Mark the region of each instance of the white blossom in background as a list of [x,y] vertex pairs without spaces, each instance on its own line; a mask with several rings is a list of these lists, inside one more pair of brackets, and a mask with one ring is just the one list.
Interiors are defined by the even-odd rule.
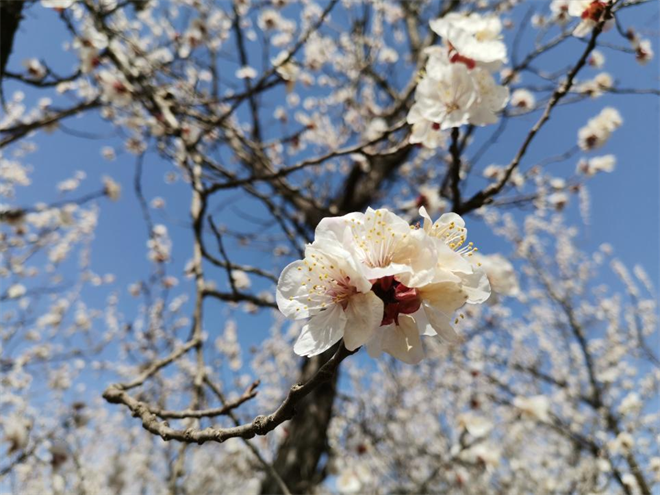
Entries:
[[548,422],[550,421],[549,411],[550,401],[548,397],[541,395],[529,397],[515,397],[512,404],[521,411],[524,417],[534,419],[539,421]]
[[636,60],[642,65],[646,65],[649,61],[653,59],[654,53],[652,46],[651,41],[647,39],[640,38],[634,30],[631,29],[627,32],[627,36],[634,51]]
[[477,13],[466,14],[462,13],[449,13],[443,17],[430,22],[431,29],[442,38],[447,45],[451,63],[462,62],[472,69],[475,65],[483,67],[491,71],[497,70],[502,64],[507,62],[507,51],[506,46],[502,40],[502,22],[497,16],[483,16]]
[[0,421],[3,433],[3,441],[9,444],[7,454],[11,454],[15,452],[23,450],[27,447],[29,440],[29,435],[31,426],[31,422],[26,418],[18,415],[14,415],[1,419]]
[[[429,70],[419,83],[415,93],[415,103],[409,113],[408,122],[419,127],[418,136],[424,135],[421,130],[429,132],[427,127],[422,127],[422,123],[426,126],[430,126],[432,130],[442,130],[463,125],[469,122],[469,111],[478,97],[476,84],[464,64],[437,64],[433,71]],[[420,138],[416,137],[417,142],[423,142]]]
[[569,10],[569,6],[570,0],[552,0],[550,4],[550,10],[552,14],[552,20],[556,23],[560,25],[564,25],[569,22],[570,18]]
[[602,147],[609,139],[613,131],[619,128],[623,122],[620,114],[614,107],[606,107],[596,116],[589,120],[586,126],[581,128],[578,133],[578,143],[581,149],[586,150],[592,150]]
[[41,5],[46,8],[50,8],[60,10],[66,9],[72,6],[78,0],[41,0]]
[[97,79],[102,90],[102,98],[106,101],[121,107],[128,105],[133,101],[132,93],[133,89],[122,74],[117,73],[113,73],[107,70],[98,71]]
[[443,144],[444,138],[437,132],[467,124],[482,126],[498,122],[497,113],[503,109],[509,100],[509,89],[498,84],[491,74],[507,61],[506,46],[501,39],[502,24],[499,18],[491,16],[485,17],[475,13],[469,14],[451,13],[442,18],[430,22],[431,27],[443,40],[443,45],[430,47],[425,50],[428,60],[422,77],[417,86],[414,104],[408,113],[407,122],[412,125],[411,143],[420,143],[429,148],[435,148]]
[[480,253],[474,253],[472,261],[482,268],[486,273],[493,293],[504,296],[515,297],[520,294],[519,281],[514,267],[502,254],[496,254],[484,255]]
[[[568,12],[570,16],[580,18],[580,22],[574,30],[573,35],[580,38],[589,35],[597,24],[603,20],[606,13],[607,2],[598,0],[572,0],[568,2]],[[609,29],[613,26],[614,22],[613,18],[608,18],[605,22],[603,28],[604,31]]]
[[121,194],[121,185],[115,181],[111,177],[105,176],[103,177],[104,191],[105,195],[112,201],[119,201]]
[[37,59],[33,58],[24,61],[23,65],[26,69],[29,79],[40,80],[46,77],[47,73],[46,67]]
[[614,171],[616,163],[616,156],[609,154],[588,159],[581,159],[578,163],[576,170],[576,172],[590,177],[600,172],[610,173]]
[[515,108],[520,109],[520,111],[529,111],[533,109],[536,103],[536,99],[533,93],[527,89],[521,88],[514,91],[511,96],[510,105]]
[[253,68],[249,66],[243,66],[237,70],[235,75],[239,79],[254,79],[257,75],[257,71]]
[[232,270],[231,275],[234,286],[239,290],[248,289],[251,285],[250,279],[248,275],[244,271],[240,270]]
[[595,68],[599,69],[603,67],[605,63],[605,55],[601,51],[597,50],[593,50],[588,60],[589,65]]
[[25,295],[27,291],[24,285],[20,284],[13,284],[7,289],[6,294],[9,299],[17,299]]

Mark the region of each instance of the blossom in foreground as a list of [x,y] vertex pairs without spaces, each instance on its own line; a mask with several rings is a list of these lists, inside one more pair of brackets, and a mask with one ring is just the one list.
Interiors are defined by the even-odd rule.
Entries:
[[310,357],[322,353],[343,338],[347,349],[354,350],[366,343],[372,333],[379,324],[383,309],[383,303],[371,290],[371,283],[361,272],[359,268],[348,252],[338,243],[323,237],[317,228],[317,241],[306,248],[304,259],[288,265],[281,274],[278,284],[276,299],[279,308],[286,317],[294,319],[308,319],[294,347],[296,354]]
[[462,218],[455,214],[445,214],[434,224],[422,206],[420,213],[425,219],[423,228],[411,227],[406,221],[385,209],[374,210],[370,208],[365,212],[323,219],[316,230],[314,243],[307,246],[304,260],[294,262],[285,268],[278,283],[277,296],[278,306],[285,316],[295,319],[309,319],[294,347],[294,351],[300,355],[311,356],[324,352],[342,338],[347,349],[354,350],[365,344],[370,355],[376,357],[385,352],[406,363],[415,364],[424,358],[421,336],[438,337],[453,344],[461,340],[452,325],[452,317],[466,303],[479,304],[491,295],[486,273],[469,260],[476,248],[465,242],[467,233]]

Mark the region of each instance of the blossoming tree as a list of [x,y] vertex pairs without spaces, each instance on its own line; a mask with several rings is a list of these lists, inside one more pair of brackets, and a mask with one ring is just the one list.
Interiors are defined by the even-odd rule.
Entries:
[[[1,6],[0,70],[4,113],[0,121],[0,432],[0,491],[27,494],[359,493],[652,494],[660,487],[660,435],[657,291],[641,264],[623,264],[609,243],[622,238],[624,249],[637,232],[627,223],[610,239],[584,240],[591,221],[589,192],[604,173],[620,174],[613,151],[598,155],[623,125],[641,129],[648,121],[623,118],[621,110],[634,98],[657,104],[658,88],[630,84],[602,70],[613,57],[613,68],[644,74],[653,58],[653,43],[634,22],[657,13],[657,4],[640,0],[555,0],[551,2],[423,0],[234,0],[21,0]],[[61,48],[24,57],[24,36],[38,36],[35,17],[58,32]],[[569,141],[548,122],[568,111]],[[75,169],[48,167],[55,159],[80,160]],[[43,156],[53,142],[60,143],[57,155]]]

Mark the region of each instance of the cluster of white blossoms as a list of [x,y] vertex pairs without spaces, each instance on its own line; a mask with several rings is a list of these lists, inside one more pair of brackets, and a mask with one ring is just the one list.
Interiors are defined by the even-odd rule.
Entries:
[[581,149],[586,151],[596,149],[602,147],[609,139],[613,131],[619,128],[623,122],[621,115],[614,107],[605,107],[599,114],[588,121],[587,125],[581,128],[578,132],[578,144]]
[[415,364],[425,358],[420,336],[438,337],[450,343],[461,341],[453,327],[463,316],[454,317],[454,313],[467,303],[476,304],[486,301],[490,295],[490,285],[486,274],[471,257],[476,250],[472,243],[466,243],[467,232],[463,219],[455,213],[445,213],[434,223],[423,206],[419,211],[424,220],[423,226],[409,224],[405,220],[385,209],[372,210],[323,219],[316,229],[314,242],[306,247],[304,259],[292,263],[283,270],[277,286],[277,305],[284,315],[295,320],[308,319],[294,347],[296,353],[303,356],[312,356],[322,353],[343,338],[345,347],[352,352],[365,344],[370,355],[376,357],[385,352],[406,363]]
[[415,102],[407,117],[408,123],[412,125],[411,143],[421,143],[428,148],[434,148],[443,142],[441,131],[467,124],[482,126],[497,122],[497,114],[508,102],[510,90],[496,82],[492,75],[507,59],[507,49],[501,38],[502,24],[499,18],[494,16],[482,16],[478,14],[452,13],[430,22],[431,29],[443,39],[443,45],[430,47],[425,52],[428,58],[424,74],[416,89]]

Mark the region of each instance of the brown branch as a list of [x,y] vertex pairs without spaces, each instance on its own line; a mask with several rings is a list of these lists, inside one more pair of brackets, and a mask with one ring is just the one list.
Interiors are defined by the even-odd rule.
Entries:
[[203,429],[189,428],[185,430],[174,429],[165,421],[160,421],[156,415],[150,410],[148,405],[130,396],[121,386],[112,385],[102,394],[106,401],[113,404],[122,404],[129,408],[133,415],[141,420],[143,427],[148,431],[161,437],[164,441],[175,440],[187,443],[196,443],[201,444],[209,441],[221,443],[229,439],[238,437],[248,439],[258,435],[263,436],[294,416],[296,412],[296,406],[300,401],[321,384],[330,380],[335,374],[341,362],[354,352],[349,351],[341,344],[332,358],[324,364],[310,380],[303,384],[293,385],[282,404],[272,413],[266,416],[258,416],[250,423],[229,428],[211,427]]
[[614,4],[608,4],[603,15],[603,19],[596,25],[586,48],[578,61],[569,73],[566,79],[554,92],[548,103],[542,116],[532,128],[526,137],[516,155],[507,167],[501,180],[480,191],[464,203],[453,209],[458,213],[463,214],[478,208],[490,201],[492,197],[501,191],[504,187],[524,156],[529,146],[539,131],[550,118],[553,109],[570,90],[578,73],[586,64],[591,53],[596,46],[596,42],[601,32]]

